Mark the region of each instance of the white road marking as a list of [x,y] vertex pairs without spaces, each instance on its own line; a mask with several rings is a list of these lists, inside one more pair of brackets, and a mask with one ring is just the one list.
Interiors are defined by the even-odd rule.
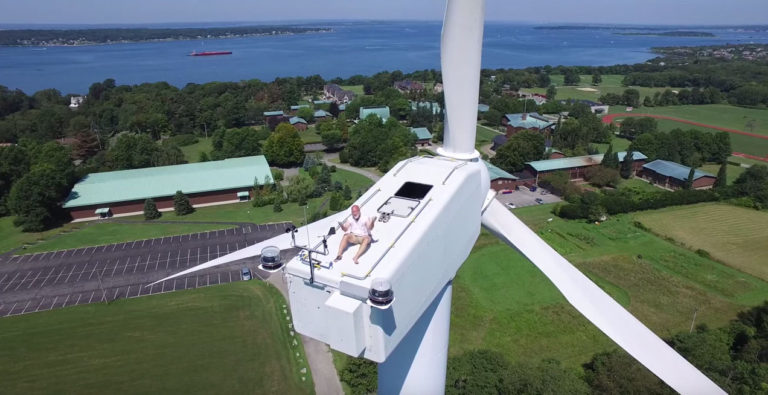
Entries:
[[79,281],[82,276],[82,274],[86,272],[87,266],[90,263],[86,263],[82,271],[80,272],[78,277],[76,281],[74,282],[79,282]]
[[142,243],[140,247],[142,247],[142,249],[146,240],[142,240]]
[[185,277],[185,282],[184,289],[187,289],[187,283],[188,277]]
[[70,298],[70,295],[67,295],[67,297],[64,302],[62,306],[63,307],[65,307],[67,303],[69,298]]
[[9,316],[14,309],[17,303],[14,303],[14,304],[11,309],[10,309],[6,315],[7,316]]
[[93,296],[95,293],[95,291],[92,291],[92,295],[91,293],[88,303],[90,304],[92,302]]
[[65,283],[67,283],[74,270],[75,267],[74,264],[70,272],[66,278],[65,281]]
[[18,287],[14,288],[14,291],[18,289],[29,276],[32,272],[31,270],[17,286]]
[[0,284],[2,283],[5,278],[6,278],[8,274],[5,274],[1,280],[0,278]]
[[94,267],[91,272],[88,278],[90,280],[92,277],[99,263],[100,262],[96,262],[96,265],[95,263]]
[[197,262],[199,265],[200,257],[200,249],[198,246],[197,251]]
[[28,301],[21,313],[22,314],[23,314],[27,311],[26,310],[31,302],[31,301],[32,300]]
[[58,297],[59,296],[55,297],[52,303],[50,308],[52,309],[54,305],[55,305],[58,298]]
[[66,267],[63,267],[61,272],[60,272],[56,278],[56,281],[55,279],[54,283],[55,285],[63,274],[63,271],[64,273]]
[[220,251],[218,243],[217,246],[217,259],[220,255]]
[[[37,307],[35,311],[36,312],[40,310],[40,308],[44,302],[45,298],[43,298],[40,303]],[[1,308],[1,304],[0,306]]]
[[161,292],[162,294],[164,291],[164,287],[166,282],[165,281],[162,283]]
[[176,289],[176,279],[174,279],[173,282],[174,286],[173,287],[173,291],[177,290]]
[[111,277],[113,277],[116,269],[119,264],[120,258],[117,259],[119,260],[117,260],[110,276]]
[[43,286],[47,281],[48,280],[55,269],[55,267],[54,266],[45,278],[43,282],[41,284],[39,288],[42,288]]
[[32,284],[39,278],[39,275],[43,272],[41,271],[39,272],[38,272],[36,276],[28,286],[27,289],[31,288]]
[[115,293],[113,297],[113,301],[117,299],[117,295],[118,295],[119,288],[118,287],[115,291]]
[[228,272],[229,276],[229,281],[231,284],[232,280],[232,272],[230,272],[232,271]]
[[[188,253],[187,257],[186,266],[189,266],[189,263],[191,250],[188,249]],[[179,266],[179,262],[177,262],[177,267]]]
[[75,303],[76,305],[79,304],[80,300],[82,296],[82,294],[79,294],[76,302]]
[[16,274],[10,282],[6,286],[3,290],[3,292],[11,285],[19,274],[19,272],[16,272]]
[[257,225],[257,231],[261,230],[260,229],[260,225],[258,223]]

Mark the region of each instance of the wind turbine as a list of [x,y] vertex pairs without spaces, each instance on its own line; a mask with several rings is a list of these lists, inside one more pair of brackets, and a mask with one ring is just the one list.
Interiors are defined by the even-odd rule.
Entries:
[[[181,272],[158,282],[234,261],[261,255],[262,268],[271,272],[282,271],[287,283],[295,328],[298,332],[326,343],[335,349],[353,356],[366,358],[379,363],[379,393],[431,394],[444,392],[449,332],[452,279],[469,254],[483,226],[523,254],[545,274],[575,308],[622,348],[678,392],[688,394],[719,394],[723,391],[561,256],[494,198],[487,170],[474,147],[485,8],[485,0],[447,0],[441,46],[441,60],[447,112],[444,147],[438,150],[439,157],[416,157],[399,162],[356,202],[364,212],[376,211],[378,218],[374,230],[374,242],[356,266],[349,258],[333,263],[334,254],[328,254],[328,243],[333,250],[340,240],[337,223],[349,217],[345,211],[313,223]],[[287,263],[281,262],[279,250],[300,247],[302,251]],[[312,232],[323,232],[322,241],[312,237]]]

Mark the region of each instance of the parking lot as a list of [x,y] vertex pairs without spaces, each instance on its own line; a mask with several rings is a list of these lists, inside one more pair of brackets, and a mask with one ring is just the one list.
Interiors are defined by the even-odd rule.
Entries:
[[[537,187],[536,191],[531,191],[527,188],[521,186],[519,190],[515,190],[511,193],[505,194],[499,193],[496,197],[497,199],[508,207],[512,208],[507,204],[513,203],[515,208],[541,204],[545,204],[556,203],[562,201],[559,197],[540,187]],[[540,199],[541,203],[540,203],[535,199]]]
[[256,263],[254,259],[240,261],[201,271],[189,276],[166,281],[149,287],[147,285],[175,273],[283,233],[288,223],[265,224],[242,224],[235,228],[98,246],[23,255],[4,256],[0,261],[0,317],[53,309],[67,306],[136,297],[185,289],[202,287],[240,280],[240,269],[248,266],[257,277]]

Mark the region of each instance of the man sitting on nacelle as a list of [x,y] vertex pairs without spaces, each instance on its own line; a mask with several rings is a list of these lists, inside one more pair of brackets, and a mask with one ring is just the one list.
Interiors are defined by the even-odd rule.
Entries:
[[351,208],[352,216],[344,223],[339,222],[341,229],[346,232],[341,241],[335,261],[340,261],[344,252],[349,244],[359,244],[360,246],[357,252],[353,258],[353,263],[358,264],[358,259],[366,250],[372,240],[370,231],[374,228],[376,217],[362,218],[359,206],[353,205]]

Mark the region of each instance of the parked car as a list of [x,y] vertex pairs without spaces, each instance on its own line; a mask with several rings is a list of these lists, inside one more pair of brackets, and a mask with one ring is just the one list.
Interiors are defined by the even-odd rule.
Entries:
[[508,208],[514,209],[515,207],[516,209],[516,205],[513,203],[511,202],[506,204]]
[[529,188],[531,192],[535,192],[537,189],[538,188],[534,185],[535,186],[532,186]]
[[537,198],[536,197],[535,202],[539,204],[544,204],[544,203],[543,199],[539,198]]
[[505,189],[500,191],[501,194],[509,194],[513,193],[513,190],[509,189]]
[[251,280],[252,276],[250,271],[247,267],[243,267],[245,268],[242,268],[242,272],[241,276],[243,281]]

